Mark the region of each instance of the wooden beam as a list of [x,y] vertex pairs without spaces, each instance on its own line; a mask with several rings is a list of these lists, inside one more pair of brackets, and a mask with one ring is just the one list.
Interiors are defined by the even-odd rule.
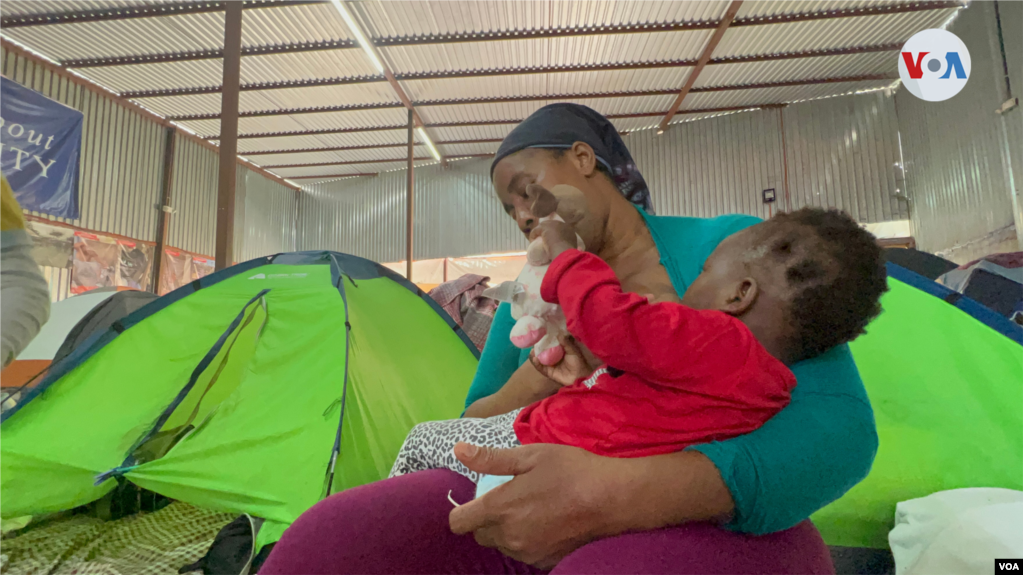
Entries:
[[151,291],[159,294],[159,284],[165,257],[163,252],[167,242],[167,238],[170,224],[173,176],[173,170],[175,155],[176,137],[176,130],[171,127],[164,127],[165,137],[165,150],[162,168],[160,212],[158,216],[157,239],[154,254],[154,263],[152,272]]
[[690,91],[699,75],[711,59],[714,51],[723,37],[727,29],[734,19],[744,0],[732,0],[725,14],[706,45],[696,65],[689,75],[688,79],[671,107],[660,124],[658,133],[662,133],[677,112]]
[[241,44],[242,32],[242,4],[238,2],[228,2],[225,11],[223,81],[224,90],[221,100],[221,130],[218,195],[217,204],[215,261],[216,271],[233,265],[233,244],[236,190],[236,164],[234,160],[237,156]]

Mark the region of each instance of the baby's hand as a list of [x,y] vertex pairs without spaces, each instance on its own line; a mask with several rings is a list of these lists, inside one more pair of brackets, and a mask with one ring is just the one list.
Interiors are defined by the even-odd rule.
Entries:
[[551,220],[539,224],[533,231],[530,236],[531,241],[542,237],[547,254],[552,261],[565,251],[577,248],[577,237],[573,228],[569,225],[563,222]]
[[564,357],[561,362],[553,366],[542,365],[535,356],[535,352],[530,352],[530,361],[541,374],[562,386],[570,386],[580,379],[589,377],[594,371],[589,365],[576,345],[574,339],[570,336],[562,336],[559,340],[565,352]]

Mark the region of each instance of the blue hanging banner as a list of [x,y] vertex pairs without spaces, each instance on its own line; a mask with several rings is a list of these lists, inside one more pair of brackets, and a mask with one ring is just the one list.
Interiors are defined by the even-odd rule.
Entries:
[[82,113],[48,98],[4,77],[0,81],[0,169],[7,178],[20,205],[24,209],[71,219],[79,219],[78,189],[79,185],[79,165],[84,117]]

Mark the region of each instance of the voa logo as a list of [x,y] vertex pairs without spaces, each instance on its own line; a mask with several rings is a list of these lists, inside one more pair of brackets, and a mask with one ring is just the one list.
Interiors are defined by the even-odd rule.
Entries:
[[900,77],[906,88],[916,97],[926,101],[937,102],[947,100],[959,93],[965,86],[970,74],[971,62],[969,51],[963,42],[953,33],[940,29],[931,29],[918,32],[906,42],[901,51],[898,64]]

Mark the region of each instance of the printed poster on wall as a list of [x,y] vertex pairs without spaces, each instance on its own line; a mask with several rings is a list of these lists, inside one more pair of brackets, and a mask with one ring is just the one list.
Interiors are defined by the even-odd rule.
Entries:
[[9,181],[17,200],[23,209],[71,219],[79,219],[78,185],[83,121],[82,113],[48,98],[7,78],[0,78],[0,168]]
[[119,260],[118,275],[116,279],[116,286],[148,291],[149,287],[154,247],[148,245],[125,240],[118,240],[119,254]]
[[202,278],[214,272],[215,266],[215,261],[197,256],[192,256],[191,269],[192,270],[191,277],[192,281]]
[[159,288],[158,295],[164,295],[186,284],[190,281],[191,273],[191,256],[188,254],[168,249],[164,249],[163,260],[159,282]]
[[26,223],[26,230],[33,243],[31,254],[34,261],[41,267],[68,268],[72,267],[72,259],[74,236],[74,230],[69,228],[51,225],[28,219]]
[[116,285],[120,260],[120,247],[116,240],[79,231],[74,233],[73,260],[73,267],[71,281],[71,293],[78,294],[101,287],[112,287]]

